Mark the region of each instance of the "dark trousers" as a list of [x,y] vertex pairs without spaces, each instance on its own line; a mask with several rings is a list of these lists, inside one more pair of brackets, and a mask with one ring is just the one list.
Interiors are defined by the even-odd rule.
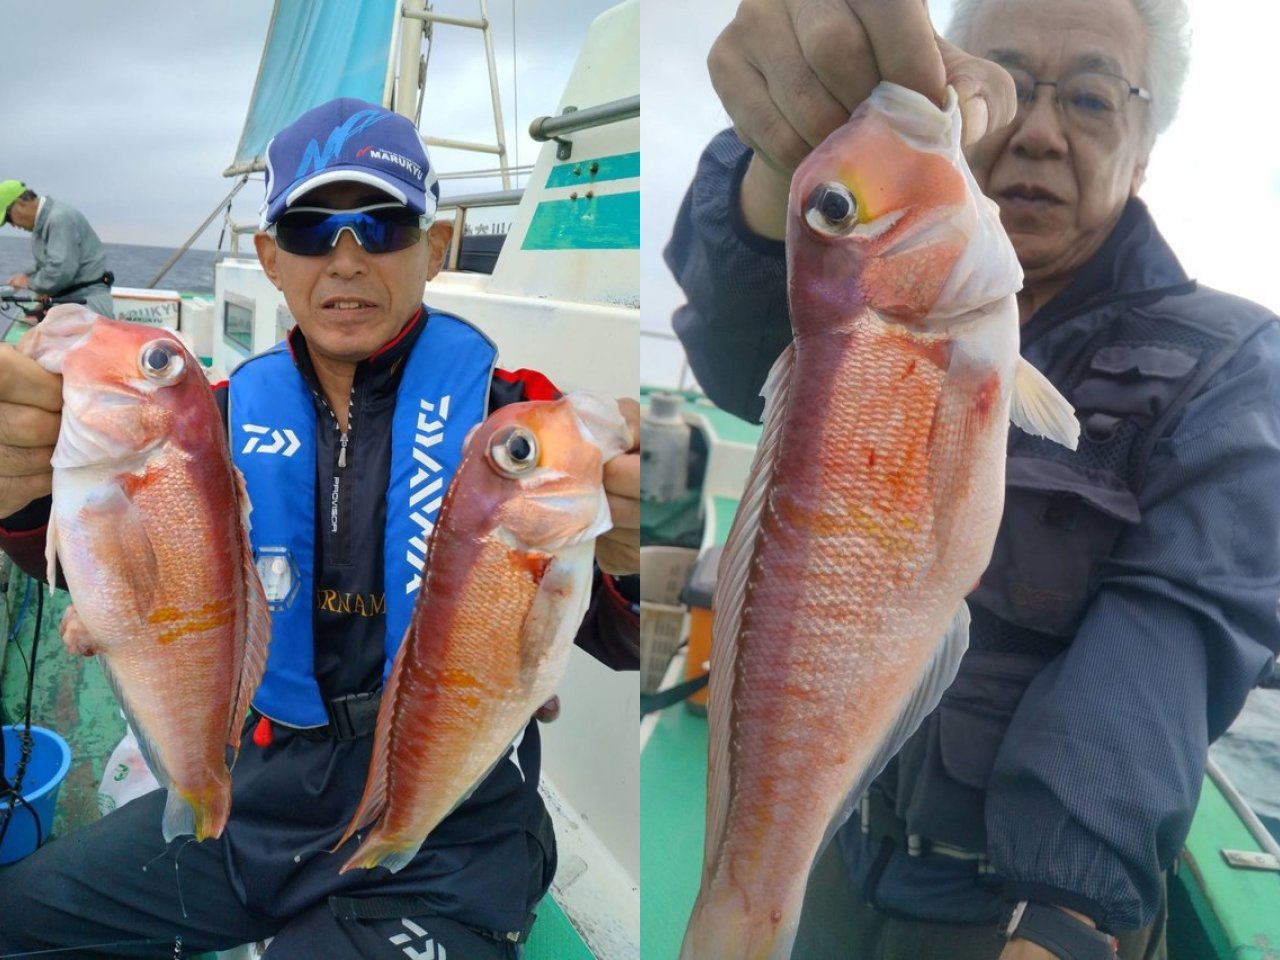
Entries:
[[17,864],[0,869],[0,960],[14,953],[61,949],[49,958],[145,957],[174,958],[176,938],[181,938],[182,957],[274,937],[264,956],[269,960],[364,958],[447,960],[514,960],[516,948],[482,936],[455,922],[431,915],[368,921],[336,919],[326,899],[287,920],[263,917],[242,906],[225,877],[220,841],[179,838],[167,850],[159,829],[166,794],[162,789],[133,801],[99,821],[51,843]]
[[[810,878],[798,934],[791,956],[805,960],[997,960],[1005,942],[998,937],[997,924],[961,924],[914,921],[887,916],[866,904],[852,883],[837,843],[831,843],[818,861]],[[1119,960],[1166,960],[1167,899],[1164,895],[1154,923],[1141,930],[1120,933]]]

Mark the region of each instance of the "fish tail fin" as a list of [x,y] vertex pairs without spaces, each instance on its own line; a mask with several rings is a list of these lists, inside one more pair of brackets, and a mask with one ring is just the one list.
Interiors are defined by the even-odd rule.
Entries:
[[167,843],[179,836],[194,835],[197,841],[220,837],[225,827],[230,812],[230,782],[228,777],[220,781],[211,781],[196,791],[180,791],[174,787],[169,787],[162,824],[164,838]]
[[1080,430],[1080,426],[1072,406],[1043,374],[1023,358],[1019,357],[1016,368],[1010,414],[1013,423],[1028,433],[1055,441],[1073,450],[1077,448]]
[[375,830],[365,840],[338,872],[345,873],[355,868],[371,869],[378,866],[384,867],[394,874],[411,861],[418,854],[423,840],[407,845],[396,843]]
[[704,897],[705,890],[699,895],[683,939],[679,956],[680,960],[789,960],[797,933],[803,896],[801,887],[801,896],[790,908],[772,912],[757,913],[745,909],[740,897]]

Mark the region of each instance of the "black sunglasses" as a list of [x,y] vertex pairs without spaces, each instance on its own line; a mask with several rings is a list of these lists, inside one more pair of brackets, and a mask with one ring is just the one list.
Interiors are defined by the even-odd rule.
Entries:
[[430,227],[432,220],[396,203],[382,203],[349,210],[304,207],[288,209],[268,231],[276,240],[281,249],[292,254],[304,256],[322,256],[335,247],[343,230],[349,230],[364,250],[371,254],[390,253],[408,248],[418,243],[424,231]]

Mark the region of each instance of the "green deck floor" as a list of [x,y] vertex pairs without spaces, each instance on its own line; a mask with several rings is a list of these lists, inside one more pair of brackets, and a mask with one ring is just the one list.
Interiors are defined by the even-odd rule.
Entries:
[[643,960],[675,960],[699,884],[704,840],[704,816],[706,797],[707,720],[689,713],[681,704],[664,710],[641,756],[641,939]]
[[[7,598],[10,626],[3,632],[6,645],[0,664],[0,717],[6,725],[22,719],[39,590],[44,592],[43,622],[35,671],[31,717],[32,723],[56,731],[68,742],[72,757],[70,771],[59,792],[52,835],[60,836],[99,817],[96,797],[106,760],[125,732],[125,723],[95,659],[68,656],[58,632],[58,625],[70,598],[66,592],[59,590],[50,595],[46,589],[16,570],[10,581]],[[25,598],[28,602],[22,624],[16,624]],[[17,637],[8,642],[16,625]]]

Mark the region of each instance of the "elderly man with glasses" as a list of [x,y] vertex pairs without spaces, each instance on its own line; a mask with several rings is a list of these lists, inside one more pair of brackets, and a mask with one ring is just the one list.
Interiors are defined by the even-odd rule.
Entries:
[[936,38],[921,0],[745,0],[708,57],[713,82],[736,127],[711,141],[680,213],[666,258],[689,299],[673,320],[701,384],[718,404],[752,420],[761,414],[759,391],[772,363],[790,340],[783,243],[790,172],[885,78],[942,101],[947,82],[960,96],[969,163],[985,193],[995,200],[1026,277],[1019,299],[1023,353],[1072,401],[1083,430],[1074,453],[1015,430],[1010,434],[1004,517],[990,565],[970,597],[970,646],[952,688],[863,798],[815,868],[793,957],[802,958],[1033,960],[1113,956],[1140,958],[1165,957],[1164,879],[1187,834],[1200,790],[1208,743],[1225,730],[1280,648],[1276,603],[1280,577],[1280,326],[1269,310],[1199,285],[1185,274],[1137,195],[1156,136],[1173,118],[1189,61],[1184,0],[957,0],[947,42]]
[[[408,514],[409,479],[420,470],[418,421],[425,403],[433,409],[433,467],[447,485],[469,430],[499,406],[558,395],[549,381],[534,372],[498,370],[492,342],[466,321],[423,305],[424,284],[440,270],[453,225],[433,219],[439,195],[435,173],[413,122],[372,104],[344,98],[319,106],[280,132],[267,147],[267,195],[256,246],[267,277],[282,290],[297,325],[283,344],[241,365],[215,392],[236,438],[252,423],[290,429],[301,445],[295,455],[251,456],[234,444],[253,507],[254,548],[298,560],[296,589],[273,612],[270,657],[234,771],[231,816],[222,837],[165,849],[160,828],[165,791],[150,793],[6,870],[0,883],[0,953],[71,950],[77,955],[171,956],[176,936],[188,952],[208,951],[273,936],[272,958],[514,958],[555,869],[555,839],[538,789],[540,754],[537,725],[532,719],[511,750],[440,825],[403,869],[338,872],[343,860],[326,854],[341,838],[365,787],[384,671],[400,639],[389,626],[397,610],[406,623],[422,561],[402,547],[422,530]],[[0,516],[0,547],[38,576],[43,532],[49,493],[48,452],[58,433],[59,382],[7,348],[0,352]],[[637,598],[639,453],[612,460],[604,477],[616,528],[597,542],[597,575],[591,609],[576,640],[612,668],[638,667],[638,620],[625,593]],[[621,401],[634,435],[638,436],[638,404]]]

